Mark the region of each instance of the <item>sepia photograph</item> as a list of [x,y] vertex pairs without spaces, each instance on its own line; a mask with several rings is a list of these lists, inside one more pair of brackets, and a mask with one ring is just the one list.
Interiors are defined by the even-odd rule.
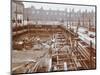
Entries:
[[43,2],[32,1],[22,0],[11,0],[11,71],[13,75],[22,74],[44,73],[51,72],[66,72],[71,71],[90,70],[95,70],[96,68],[96,5],[92,5],[72,4],[63,3]]

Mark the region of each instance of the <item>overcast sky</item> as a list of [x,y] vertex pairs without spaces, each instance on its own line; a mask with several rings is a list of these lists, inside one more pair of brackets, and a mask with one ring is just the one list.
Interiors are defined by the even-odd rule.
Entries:
[[81,10],[82,11],[86,10],[87,8],[87,11],[93,11],[91,10],[95,11],[95,7],[93,6],[81,6],[77,5],[79,6],[75,5],[70,5],[56,4],[51,4],[41,3],[27,2],[23,2],[25,7],[25,8],[33,6],[37,9],[40,9],[42,7],[46,10],[50,9],[53,10],[65,10],[66,7],[68,10],[68,11],[73,8],[75,9],[75,11]]

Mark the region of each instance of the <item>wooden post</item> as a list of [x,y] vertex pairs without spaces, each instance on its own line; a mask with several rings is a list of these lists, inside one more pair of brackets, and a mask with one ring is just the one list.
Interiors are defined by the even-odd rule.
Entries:
[[17,1],[16,3],[16,13],[15,11],[16,15],[16,27],[15,25],[16,31],[16,35],[17,33]]
[[67,68],[67,64],[68,63],[64,62],[64,69],[66,72]]
[[23,6],[23,27],[24,25],[24,4]]
[[67,31],[68,29],[68,20],[67,22]]
[[48,71],[51,71],[52,65],[52,58],[49,59],[49,64]]
[[92,57],[92,41],[90,39],[90,69],[92,69],[92,61],[93,63],[92,59],[93,55]]

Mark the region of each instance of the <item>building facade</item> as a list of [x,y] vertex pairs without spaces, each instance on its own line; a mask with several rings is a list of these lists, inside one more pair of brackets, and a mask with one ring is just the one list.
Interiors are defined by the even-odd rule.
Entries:
[[24,18],[24,13],[23,15],[24,11],[24,4],[21,2],[15,1],[17,0],[12,0],[12,13],[11,11],[12,15],[12,18],[11,16],[12,20],[12,27],[22,26],[24,22],[23,23],[24,19],[23,16]]
[[47,23],[45,22],[51,23],[49,22],[56,23],[61,23],[61,22],[65,24],[66,26],[66,24],[73,25],[77,25],[80,21],[80,26],[89,27],[92,25],[93,26],[95,26],[95,11],[86,11],[88,10],[83,11],[79,10],[80,11],[75,11],[74,8],[69,11],[67,9],[60,11],[62,10],[54,10],[50,9],[48,10],[44,10],[44,8],[42,7],[39,9],[37,9],[33,6],[32,6],[28,8],[23,9],[25,10],[24,13],[24,20],[28,20],[27,19],[33,22],[37,22],[40,23],[38,22]]

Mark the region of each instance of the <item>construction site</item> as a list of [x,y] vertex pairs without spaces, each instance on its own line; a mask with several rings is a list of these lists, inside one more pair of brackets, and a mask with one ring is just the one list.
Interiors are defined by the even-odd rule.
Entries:
[[[95,30],[93,28],[89,28],[89,30],[83,32],[85,32],[86,33],[81,33],[80,28],[87,28],[83,26],[80,26],[81,22],[80,18],[74,26],[72,25],[74,24],[67,22],[66,26],[61,19],[60,23],[54,23],[52,20],[52,23],[47,22],[49,23],[48,24],[43,22],[39,23],[37,20],[35,23],[30,22],[30,18],[28,15],[27,19],[27,23],[25,26],[25,22],[21,23],[17,23],[17,21],[14,22],[16,23],[12,23],[12,48],[11,52],[12,56],[12,73],[15,74],[27,74],[34,73],[51,72],[68,71],[87,70],[96,69],[96,51],[95,42],[96,36],[90,35],[84,40],[83,38],[87,36],[83,36],[90,32],[95,33]],[[18,14],[17,11],[15,15],[17,19],[17,17],[19,13],[18,9],[17,8]],[[90,24],[90,18],[88,23]],[[16,1],[15,3],[17,4]],[[89,40],[90,39],[92,40]]]

